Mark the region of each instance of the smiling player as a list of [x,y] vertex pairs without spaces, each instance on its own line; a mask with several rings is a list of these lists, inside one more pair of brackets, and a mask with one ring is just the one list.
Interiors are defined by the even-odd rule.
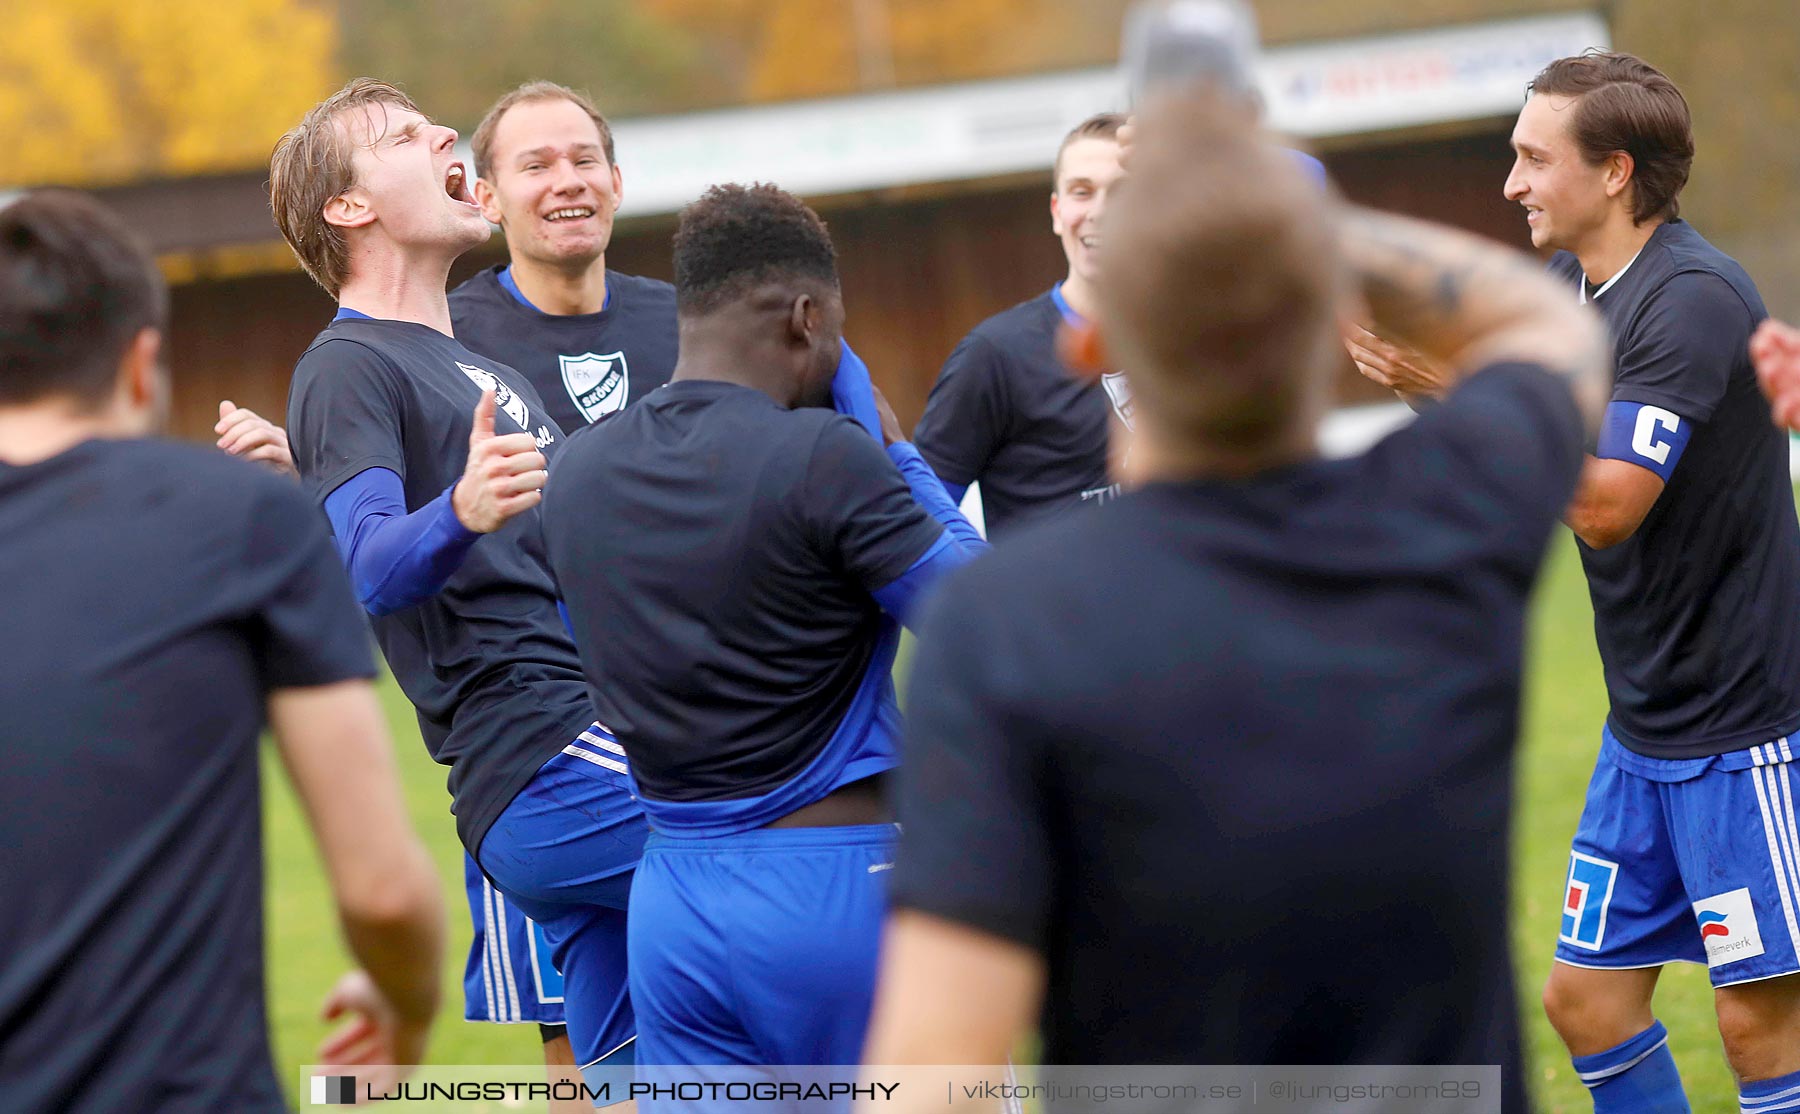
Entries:
[[[1567,514],[1588,577],[1610,708],[1566,878],[1561,934],[1543,1002],[1599,1112],[1687,1111],[1686,1097],[1652,1001],[1661,966],[1674,960],[1708,964],[1725,1054],[1740,1083],[1743,1109],[1758,1114],[1800,1111],[1800,834],[1793,825],[1793,732],[1800,729],[1800,552],[1785,440],[1772,426],[1749,359],[1750,337],[1766,310],[1750,276],[1679,217],[1679,198],[1695,151],[1687,103],[1668,77],[1629,54],[1597,54],[1560,59],[1538,74],[1512,135],[1515,159],[1504,193],[1524,208],[1534,246],[1557,250],[1549,270],[1607,322],[1617,367],[1605,423]],[[1434,394],[1417,361],[1392,361],[1365,348],[1358,359],[1406,390]]]
[[271,162],[271,198],[277,222],[306,269],[341,305],[337,316],[300,358],[289,399],[289,431],[301,481],[324,506],[395,678],[417,708],[422,735],[436,760],[450,767],[449,786],[461,841],[507,899],[543,924],[566,982],[567,1014],[579,1064],[628,1062],[635,1028],[624,983],[624,903],[645,833],[641,812],[630,799],[623,751],[596,726],[544,558],[535,516],[549,462],[564,438],[534,388],[511,369],[453,340],[444,283],[452,262],[490,231],[454,153],[455,131],[432,123],[396,88],[363,78],[314,108],[278,145]]
[[1102,223],[1110,192],[1122,177],[1117,136],[1125,117],[1103,112],[1084,121],[1066,135],[1055,162],[1050,214],[1068,265],[1067,278],[1050,290],[982,322],[963,339],[945,362],[914,436],[917,448],[959,501],[969,485],[979,482],[987,531],[997,538],[1034,516],[1108,498],[1114,490],[1108,475],[1109,424],[1115,419],[1128,426],[1132,410],[1122,374],[1103,374],[1097,384],[1071,377],[1055,351],[1058,326],[1092,317],[1097,301],[1094,286]]
[[666,282],[609,271],[605,257],[624,190],[610,126],[588,98],[562,85],[536,80],[505,95],[486,114],[471,138],[477,174],[473,193],[485,217],[505,233],[510,261],[480,272],[450,293],[450,305],[456,336],[465,345],[514,367],[529,379],[562,429],[574,430],[621,409],[669,380],[677,355],[674,289]]

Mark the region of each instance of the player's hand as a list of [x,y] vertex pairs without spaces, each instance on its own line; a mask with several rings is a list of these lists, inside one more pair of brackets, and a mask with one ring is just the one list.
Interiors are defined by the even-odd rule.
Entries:
[[871,384],[870,388],[879,417],[884,447],[906,441],[907,437],[890,405],[882,392]]
[[1359,372],[1372,381],[1405,395],[1441,398],[1447,390],[1450,379],[1443,369],[1414,349],[1386,340],[1354,322],[1343,325],[1343,339],[1347,350]]
[[326,998],[320,1016],[328,1022],[350,1014],[348,1019],[322,1041],[316,1054],[320,1065],[328,1069],[357,1069],[339,1074],[355,1074],[359,1096],[370,1086],[382,1094],[412,1074],[412,1070],[423,1060],[428,1041],[430,1022],[403,1019],[365,970],[353,970],[342,977]]
[[474,411],[469,453],[464,475],[457,482],[452,493],[452,507],[459,521],[470,531],[483,534],[494,532],[512,518],[540,504],[548,466],[532,435],[525,433],[496,435],[494,429],[496,405],[494,391],[484,391]]
[[1762,389],[1771,402],[1775,424],[1788,429],[1800,429],[1800,330],[1772,318],[1764,321],[1752,337],[1749,349]]
[[224,400],[219,403],[219,419],[213,430],[219,436],[217,446],[231,455],[265,464],[278,473],[294,477],[298,476],[285,430],[249,409],[236,406],[232,401]]

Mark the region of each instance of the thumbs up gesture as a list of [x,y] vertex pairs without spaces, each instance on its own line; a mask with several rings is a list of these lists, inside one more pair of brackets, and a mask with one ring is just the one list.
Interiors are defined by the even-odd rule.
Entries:
[[469,453],[464,473],[452,491],[452,507],[459,521],[473,533],[491,533],[540,502],[547,475],[546,462],[530,433],[495,435],[495,394],[485,390],[474,411]]

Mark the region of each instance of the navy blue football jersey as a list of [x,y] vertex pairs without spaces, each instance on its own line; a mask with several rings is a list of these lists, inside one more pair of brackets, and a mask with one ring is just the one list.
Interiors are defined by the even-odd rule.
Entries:
[[530,382],[561,429],[573,432],[639,400],[669,380],[677,359],[675,290],[666,282],[608,271],[606,307],[594,314],[560,315],[544,313],[524,302],[501,282],[502,265],[484,270],[458,286],[449,296],[455,336],[465,347],[512,367]]
[[36,464],[0,466],[0,704],[7,724],[0,734],[0,875],[7,897],[0,912],[0,1107],[19,1114],[286,1110],[266,1039],[259,739],[269,692],[371,677],[375,666],[368,634],[322,517],[291,482],[212,450],[155,441],[92,440]]
[[1507,934],[1507,839],[1526,609],[1535,575],[1581,467],[1582,426],[1568,384],[1537,367],[1512,363],[1474,374],[1442,405],[1356,459],[1301,462],[1244,479],[1152,484],[1094,511],[1041,524],[955,574],[933,601],[920,631],[897,796],[902,833],[892,901],[1014,941],[1044,956],[1049,969],[1041,1026],[1045,1063],[1503,1064],[1507,1112],[1526,1110]]
[[1025,522],[1083,506],[1096,506],[1118,493],[1107,472],[1110,425],[1115,419],[1129,425],[1132,405],[1124,376],[1112,372],[1096,384],[1077,379],[1057,356],[1055,336],[1064,317],[1054,289],[987,319],[970,332],[951,353],[934,385],[914,437],[915,445],[942,480],[961,487],[980,482],[983,513],[989,535],[999,541]]
[[[882,613],[870,593],[899,577],[936,542],[943,529],[913,498],[906,482],[880,445],[851,419],[824,409],[784,409],[761,391],[722,381],[676,380],[645,402],[574,437],[550,477],[543,508],[548,547],[583,654],[599,717],[625,745],[646,812],[654,823],[713,829],[747,816],[761,824],[844,781],[848,763],[866,762],[863,777],[893,766],[894,723],[850,724],[842,753],[820,754],[854,716],[892,716],[887,667],[870,664],[881,645]],[[670,806],[724,802],[714,809]]]
[[1629,460],[1666,477],[1666,486],[1633,536],[1603,550],[1578,543],[1589,583],[1610,704],[1609,724],[1622,745],[1651,757],[1694,758],[1743,749],[1800,729],[1800,533],[1789,474],[1787,438],[1772,426],[1748,356],[1749,336],[1767,312],[1749,275],[1682,220],[1661,225],[1626,269],[1598,291],[1587,290],[1578,259],[1565,252],[1553,257],[1549,270],[1599,309],[1614,343],[1616,368],[1610,415],[1625,415],[1628,427],[1602,442],[1601,455]]
[[[451,767],[448,780],[460,837],[473,853],[489,825],[540,767],[594,720],[575,649],[561,620],[534,507],[476,542],[440,592],[416,606],[373,619],[376,635],[396,679],[416,708],[422,735],[435,760]],[[335,321],[316,337],[296,367],[287,410],[293,456],[307,490],[319,501],[364,469],[386,468],[401,476],[409,513],[438,498],[460,478],[466,465],[472,414],[483,390],[496,390],[496,434],[529,432],[552,464],[563,443],[563,433],[528,382],[511,369],[420,323],[350,318]]]

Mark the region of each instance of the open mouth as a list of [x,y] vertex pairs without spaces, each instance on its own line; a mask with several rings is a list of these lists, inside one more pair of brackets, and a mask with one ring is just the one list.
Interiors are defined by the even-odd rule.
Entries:
[[444,184],[445,191],[449,197],[464,204],[475,205],[474,200],[468,190],[465,167],[460,163],[453,163],[446,173]]
[[586,219],[595,216],[595,208],[588,206],[571,206],[557,209],[547,214],[544,219],[552,223]]
[[1078,242],[1085,248],[1091,250],[1095,250],[1099,248],[1101,243],[1100,237],[1096,235],[1084,235],[1080,237]]

